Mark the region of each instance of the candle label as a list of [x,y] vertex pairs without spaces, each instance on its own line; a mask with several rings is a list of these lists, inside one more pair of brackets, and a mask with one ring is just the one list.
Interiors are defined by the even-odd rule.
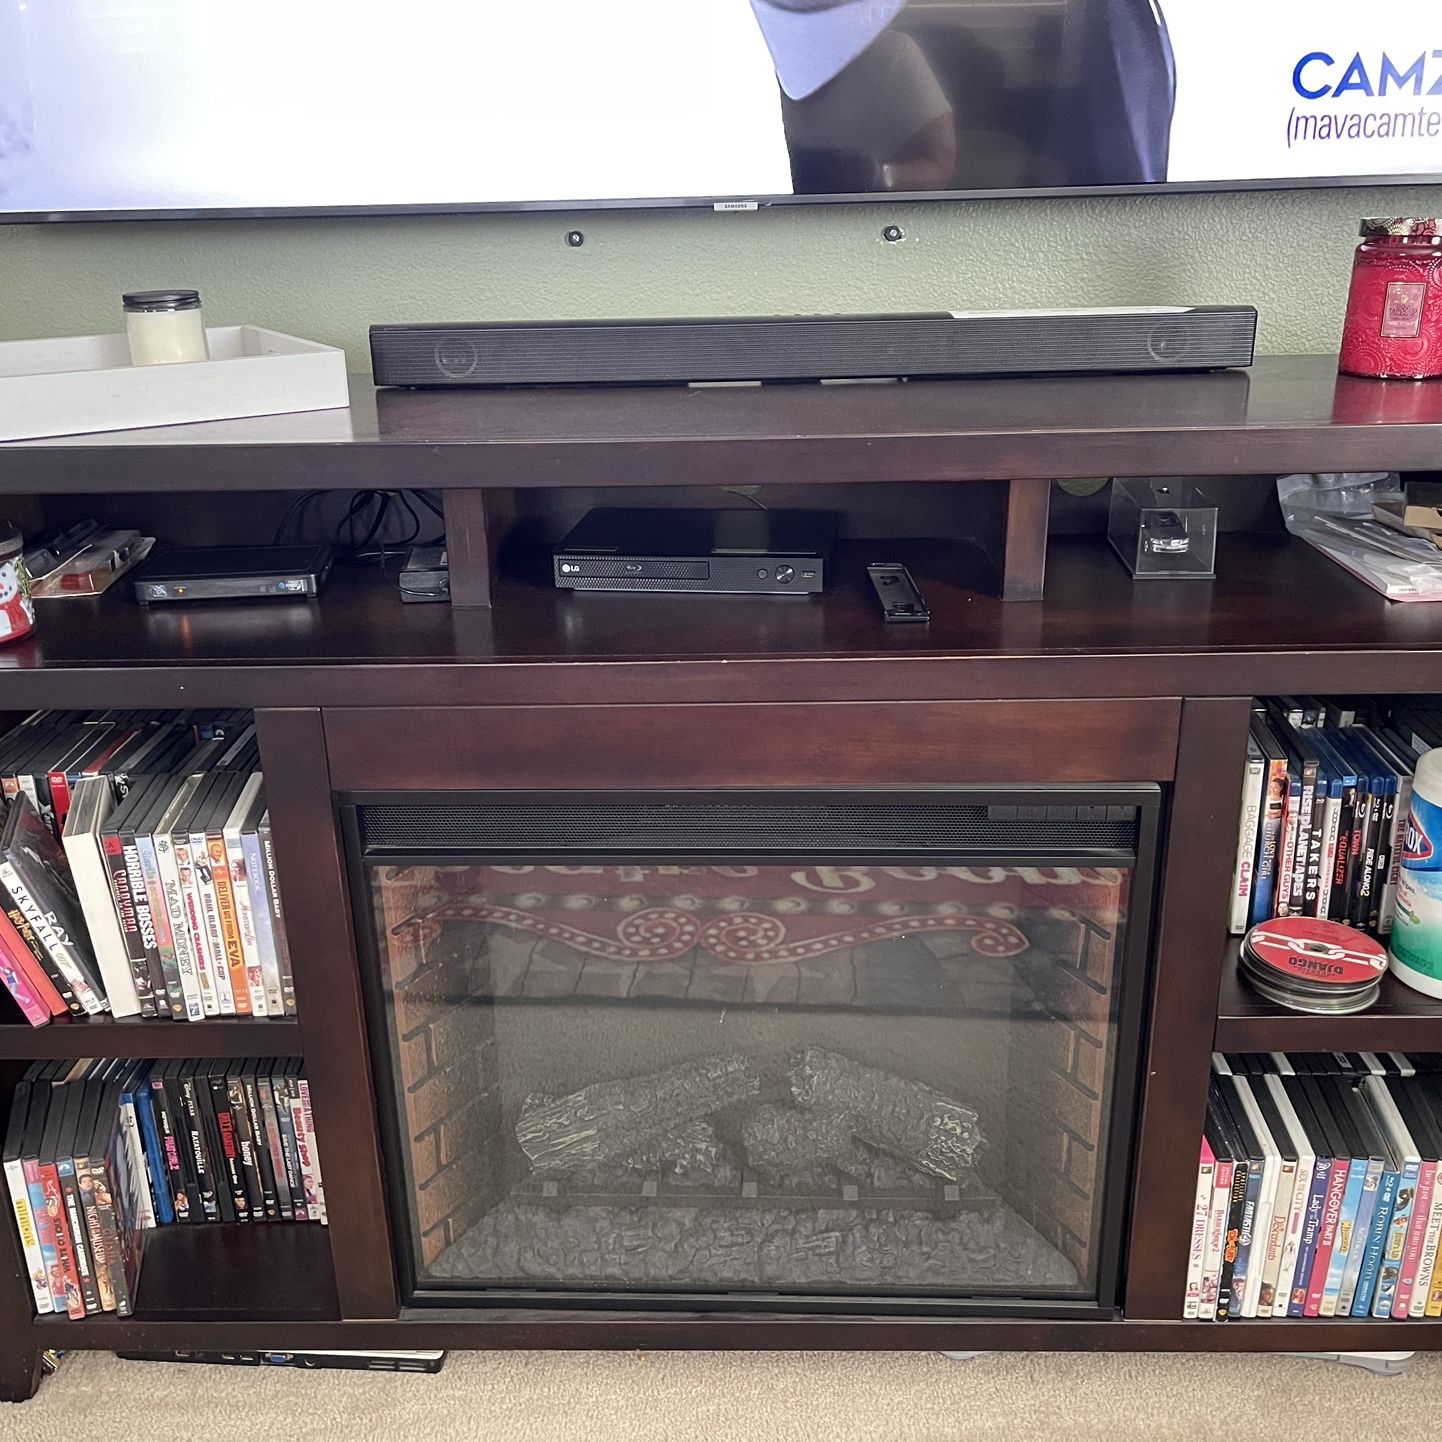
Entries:
[[1389,338],[1409,338],[1418,336],[1421,331],[1427,286],[1425,282],[1395,281],[1387,284],[1380,335]]

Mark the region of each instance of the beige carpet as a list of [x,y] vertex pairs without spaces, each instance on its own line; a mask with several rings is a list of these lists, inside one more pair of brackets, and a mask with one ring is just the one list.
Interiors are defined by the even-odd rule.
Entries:
[[73,1442],[77,1438],[145,1442],[410,1442],[814,1442],[1011,1442],[1114,1442],[1242,1442],[1254,1438],[1308,1437],[1356,1442],[1434,1442],[1442,1433],[1442,1359],[1420,1358],[1409,1376],[1389,1379],[1308,1359],[1201,1356],[1030,1356],[1003,1353],[957,1363],[933,1354],[735,1354],[454,1353],[439,1376],[290,1371],[121,1362],[104,1353],[71,1355],[30,1404],[0,1408],[2,1442]]

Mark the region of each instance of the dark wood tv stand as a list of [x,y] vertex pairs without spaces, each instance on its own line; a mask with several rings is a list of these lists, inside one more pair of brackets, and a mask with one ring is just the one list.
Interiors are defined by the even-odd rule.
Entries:
[[[1349,1321],[1200,1323],[1179,1321],[1199,1131],[1212,1049],[1442,1049],[1442,1005],[1389,984],[1377,1009],[1354,1018],[1286,1016],[1236,986],[1225,924],[1250,697],[1259,693],[1442,692],[1442,607],[1391,605],[1302,545],[1276,534],[1222,536],[1215,581],[1134,585],[1100,538],[1046,538],[1051,477],[1435,468],[1442,453],[1442,385],[1339,379],[1329,357],[1267,359],[1239,374],[712,390],[374,393],[357,378],[353,410],[0,446],[0,509],[33,524],[56,498],[419,486],[444,491],[455,606],[401,606],[391,583],[343,576],[304,610],[140,610],[122,598],[43,609],[35,638],[0,650],[0,706],[14,718],[38,707],[242,705],[256,709],[295,955],[299,1021],[0,1025],[0,1114],[27,1061],[50,1056],[304,1055],[315,1097],[332,1226],[173,1227],[155,1237],[133,1318],[35,1319],[12,1224],[0,1224],[0,1398],[31,1395],[42,1348],[591,1347],[1271,1350],[1442,1348],[1442,1323]],[[334,794],[368,787],[1117,781],[1161,781],[1171,797],[1156,919],[1122,1307],[1114,1320],[1063,1321],[530,1310],[409,1311],[400,1304],[386,1207],[379,1130]],[[497,565],[497,547],[522,491],[537,487],[736,484],[740,480],[809,485],[934,481],[990,485],[991,516],[969,542],[912,542],[896,550],[921,579],[934,616],[929,628],[885,627],[864,579],[868,547],[847,549],[828,595],[778,608],[681,598],[569,598]]]

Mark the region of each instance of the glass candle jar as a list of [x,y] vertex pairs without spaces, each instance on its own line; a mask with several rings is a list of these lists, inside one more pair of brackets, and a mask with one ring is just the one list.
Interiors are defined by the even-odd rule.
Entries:
[[12,525],[0,521],[0,644],[28,635],[34,625],[34,610],[30,592],[29,579],[23,559],[23,542],[20,532]]
[[1362,221],[1362,241],[1356,251],[1339,362],[1342,372],[1371,377],[1424,379],[1442,376],[1442,222],[1436,219],[1380,218]]
[[132,364],[136,366],[203,361],[209,358],[199,291],[179,289],[127,293],[122,297]]

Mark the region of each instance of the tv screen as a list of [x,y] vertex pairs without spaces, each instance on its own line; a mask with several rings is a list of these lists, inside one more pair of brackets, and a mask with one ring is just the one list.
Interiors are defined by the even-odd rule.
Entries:
[[1434,0],[410,0],[0,0],[0,218],[67,218],[134,213],[371,212],[789,200],[1425,178],[1442,175],[1442,17]]

